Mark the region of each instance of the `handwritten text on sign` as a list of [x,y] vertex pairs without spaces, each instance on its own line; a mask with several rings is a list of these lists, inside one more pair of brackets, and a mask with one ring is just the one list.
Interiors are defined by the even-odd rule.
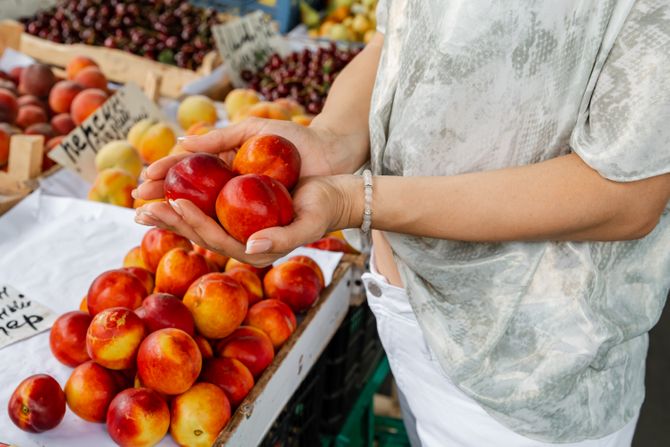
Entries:
[[274,52],[282,54],[286,51],[286,44],[262,11],[256,11],[236,20],[231,21],[221,25],[214,26],[212,30],[216,43],[223,60],[230,68],[231,80],[236,87],[240,87],[246,85],[240,75],[243,70],[255,71],[263,66]]
[[56,319],[56,315],[49,309],[25,296],[25,295],[8,285],[0,284],[0,349],[15,342],[32,336],[50,328]]
[[162,113],[154,103],[150,101],[135,84],[127,84],[116,92],[92,115],[68,135],[58,147],[49,153],[49,157],[61,165],[76,172],[86,180],[93,182],[97,174],[94,161],[97,151],[108,142],[115,140],[124,140],[131,127],[137,122],[146,118],[157,120],[166,120]]

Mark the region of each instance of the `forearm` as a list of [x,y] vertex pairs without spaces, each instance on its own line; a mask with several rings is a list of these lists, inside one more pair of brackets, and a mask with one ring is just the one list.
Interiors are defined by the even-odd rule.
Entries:
[[[572,154],[541,163],[515,168],[445,177],[376,177],[374,182],[372,228],[388,231],[436,238],[477,242],[551,240],[621,240],[642,237],[654,227],[670,195],[670,182],[667,175],[632,183],[618,183],[606,180],[584,163],[578,156]],[[362,183],[359,179],[343,179],[349,204],[346,220],[341,226],[356,227],[360,225],[363,211]]]
[[337,77],[330,91],[322,112],[314,119],[310,127],[323,129],[332,134],[342,144],[335,144],[333,150],[328,155],[336,173],[351,173],[360,167],[367,159],[369,155],[369,135],[368,118],[370,110],[370,103],[383,42],[383,35],[378,33],[375,37],[345,68]]

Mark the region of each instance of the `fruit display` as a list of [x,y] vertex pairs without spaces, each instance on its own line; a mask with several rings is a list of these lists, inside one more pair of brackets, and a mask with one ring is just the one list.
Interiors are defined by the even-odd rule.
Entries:
[[13,69],[11,73],[0,72],[0,168],[8,162],[10,137],[17,134],[38,135],[44,136],[45,149],[42,165],[42,172],[56,164],[46,156],[49,151],[58,146],[63,138],[99,108],[108,99],[107,80],[105,76],[97,67],[96,63],[90,59],[78,56],[71,59],[66,68],[67,79],[58,79],[49,66],[38,63]]
[[376,14],[377,0],[332,0],[323,19],[320,14],[302,0],[300,5],[302,21],[309,29],[308,33],[311,38],[323,38],[331,40],[368,43],[374,35],[376,27]]
[[188,69],[194,69],[202,64],[206,54],[215,48],[211,27],[222,22],[222,18],[214,10],[195,7],[187,2],[172,0],[126,1],[116,0],[104,1],[96,0],[61,0],[52,8],[40,11],[33,16],[21,20],[28,33],[53,42],[69,44],[79,43],[123,50],[150,59]]
[[[315,50],[305,49],[298,52],[293,52],[282,58],[279,54],[272,54],[266,64],[254,73],[248,70],[242,71],[241,76],[251,89],[259,93],[270,102],[283,98],[291,99],[303,107],[311,114],[318,114],[322,109],[327,95],[335,79],[341,70],[360,52],[360,48],[339,47],[334,42],[329,45]],[[276,103],[261,103],[265,106],[255,103],[240,117],[253,116],[258,116],[277,119],[290,119],[294,116],[299,116],[305,113],[289,113],[289,117],[285,118],[285,112],[280,101],[278,108]],[[236,102],[250,102],[250,94],[243,95],[239,94],[240,98],[234,98]]]
[[[214,262],[205,257],[206,250],[170,231],[153,228],[145,233],[139,246],[131,247],[123,259],[123,267],[102,272],[94,278],[83,300],[81,310],[70,311],[59,317],[52,327],[49,340],[51,351],[58,361],[73,368],[63,390],[52,377],[42,374],[29,377],[20,384],[12,396],[8,408],[10,419],[23,430],[37,432],[55,428],[63,418],[67,407],[83,421],[106,424],[108,435],[119,445],[156,445],[168,432],[179,445],[210,446],[280,350],[298,327],[297,315],[312,305],[324,287],[323,274],[315,260],[305,256],[296,256],[270,269],[260,269],[222,256]],[[186,283],[185,293],[167,293],[163,289]]]

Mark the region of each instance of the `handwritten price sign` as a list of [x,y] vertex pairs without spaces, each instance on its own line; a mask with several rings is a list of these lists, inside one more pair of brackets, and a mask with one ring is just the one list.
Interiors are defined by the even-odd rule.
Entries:
[[0,284],[0,349],[15,342],[32,336],[50,328],[56,319],[56,315],[49,309],[35,301],[32,300],[9,285]]

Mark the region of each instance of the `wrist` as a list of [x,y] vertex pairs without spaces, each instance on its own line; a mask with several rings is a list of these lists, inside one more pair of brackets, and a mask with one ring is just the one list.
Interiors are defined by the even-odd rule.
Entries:
[[332,224],[332,231],[350,228],[356,228],[360,227],[362,223],[365,204],[364,191],[364,182],[362,176],[352,175],[340,175],[331,177],[333,183],[335,194],[334,202],[336,211]]
[[351,174],[358,169],[366,162],[369,157],[369,136],[367,132],[359,133],[340,128],[336,126],[330,126],[328,119],[323,113],[315,117],[309,127],[313,131],[317,134],[319,139],[323,142],[323,154],[325,159],[331,170],[331,175]]

